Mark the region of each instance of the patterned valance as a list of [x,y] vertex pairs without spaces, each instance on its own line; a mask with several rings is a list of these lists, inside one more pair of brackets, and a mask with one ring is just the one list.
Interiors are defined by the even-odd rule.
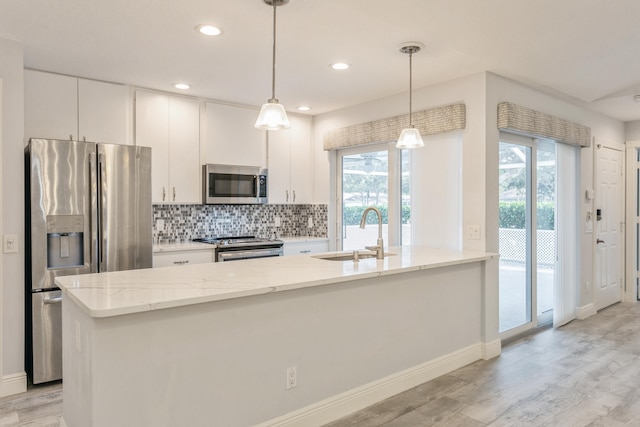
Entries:
[[585,126],[544,113],[533,110],[515,104],[503,102],[498,105],[498,118],[497,123],[499,129],[535,137],[547,138],[560,142],[583,147],[589,147],[591,142],[591,131],[590,127]]
[[[389,142],[397,140],[400,134],[401,130],[409,126],[409,114],[402,115],[332,130],[326,133],[323,140],[324,150],[333,150],[348,147],[374,143]],[[422,135],[431,135],[466,129],[466,105],[461,103],[414,112],[412,118],[412,124],[419,130]]]

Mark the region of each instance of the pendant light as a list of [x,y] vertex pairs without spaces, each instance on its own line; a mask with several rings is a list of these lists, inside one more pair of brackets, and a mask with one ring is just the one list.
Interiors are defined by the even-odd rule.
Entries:
[[289,0],[262,0],[268,5],[273,5],[273,50],[272,73],[272,96],[266,103],[262,105],[258,118],[255,124],[256,129],[275,131],[273,130],[289,129],[291,126],[283,105],[279,103],[275,96],[275,70],[276,48],[276,7],[287,4]]
[[409,148],[408,149],[424,147],[424,144],[419,131],[412,124],[412,54],[419,52],[423,46],[420,42],[409,42],[401,45],[400,52],[409,55],[409,127],[402,130],[396,145],[396,148],[401,149]]

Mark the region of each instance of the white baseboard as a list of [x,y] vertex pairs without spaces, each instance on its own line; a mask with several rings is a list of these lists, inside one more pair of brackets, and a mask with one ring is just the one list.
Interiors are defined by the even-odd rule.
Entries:
[[482,344],[482,349],[483,359],[486,360],[499,356],[501,353],[501,339],[497,339],[489,343]]
[[583,320],[588,318],[596,314],[597,312],[596,308],[594,303],[591,303],[584,306],[580,307],[577,308],[576,318],[579,320]]
[[305,427],[325,424],[357,411],[401,392],[405,391],[481,359],[487,359],[499,355],[501,350],[500,339],[487,344],[479,343],[451,353],[430,361],[364,385],[260,424],[256,427],[298,427]]
[[3,376],[0,385],[0,397],[4,397],[10,395],[22,393],[27,391],[27,377],[26,372],[19,373]]

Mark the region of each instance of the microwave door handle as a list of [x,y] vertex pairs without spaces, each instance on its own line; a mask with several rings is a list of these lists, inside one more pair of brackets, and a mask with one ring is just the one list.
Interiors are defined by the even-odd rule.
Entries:
[[259,198],[260,192],[260,179],[259,175],[255,175],[254,178],[254,194],[256,198]]

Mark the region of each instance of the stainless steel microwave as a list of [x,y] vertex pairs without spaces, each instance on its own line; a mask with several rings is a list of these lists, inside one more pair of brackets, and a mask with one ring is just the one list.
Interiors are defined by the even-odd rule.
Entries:
[[207,164],[203,166],[203,204],[258,204],[267,203],[268,199],[267,194],[267,184],[268,170],[260,167],[223,165],[213,164]]

